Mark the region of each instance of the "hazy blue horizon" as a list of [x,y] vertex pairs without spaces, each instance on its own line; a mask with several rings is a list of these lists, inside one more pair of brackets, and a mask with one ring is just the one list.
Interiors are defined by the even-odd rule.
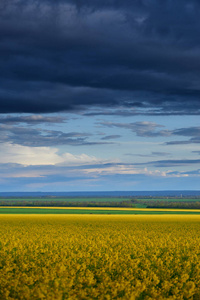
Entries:
[[128,197],[139,196],[160,197],[158,196],[164,197],[166,196],[173,197],[200,196],[200,190],[198,191],[187,191],[183,190],[179,191],[171,191],[167,190],[169,191],[112,191],[90,192],[92,191],[84,192],[2,192],[0,193],[0,197],[48,197],[46,196],[55,197],[60,197],[58,196],[65,197],[81,197],[85,198],[90,197]]

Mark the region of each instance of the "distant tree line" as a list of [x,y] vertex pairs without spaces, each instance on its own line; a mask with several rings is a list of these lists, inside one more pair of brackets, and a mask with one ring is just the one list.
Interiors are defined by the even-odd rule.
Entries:
[[103,201],[99,202],[95,201],[81,201],[83,202],[77,201],[69,202],[65,200],[66,201],[60,201],[52,200],[48,201],[36,200],[33,201],[29,200],[7,200],[3,199],[5,200],[0,200],[0,206],[16,206],[35,207],[39,206],[42,207],[120,207],[131,208],[135,207],[132,200],[127,200],[118,202],[116,201]]
[[145,206],[148,208],[164,208],[181,209],[200,209],[200,201],[184,202],[177,202],[159,201],[149,201],[147,205]]
[[85,199],[85,201],[79,201],[74,199],[73,201],[69,201],[65,198],[62,202],[62,199],[57,200],[53,198],[50,200],[44,200],[40,198],[38,199],[33,199],[29,198],[29,199],[0,199],[0,206],[4,206],[9,207],[9,206],[30,207],[106,207],[133,208],[142,206],[148,208],[160,208],[195,209],[200,209],[200,198],[196,199],[192,199],[192,201],[187,201],[183,202],[179,201],[169,201],[169,197],[162,200],[151,199],[130,199],[119,201],[92,201],[88,198]]

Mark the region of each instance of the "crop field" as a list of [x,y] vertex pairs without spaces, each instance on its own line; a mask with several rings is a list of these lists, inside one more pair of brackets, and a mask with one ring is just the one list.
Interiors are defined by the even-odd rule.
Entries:
[[87,208],[81,207],[82,208],[74,207],[67,207],[69,208],[61,207],[7,207],[0,207],[0,215],[3,214],[80,214],[78,215],[87,214],[106,214],[111,215],[109,214],[122,215],[139,215],[143,214],[145,215],[154,214],[152,215],[159,214],[163,215],[168,214],[176,214],[174,215],[183,214],[185,215],[190,214],[200,214],[200,209],[162,209],[133,208],[107,208],[103,207],[91,208],[85,207]]
[[200,299],[200,215],[63,215],[53,214],[45,215],[41,214],[35,215],[25,214],[21,215],[3,214],[0,217],[0,299],[10,300],[15,299],[56,299],[101,299],[139,299]]
[[[12,208],[13,207],[20,207],[35,208],[39,207],[44,208],[49,207],[53,207],[56,209],[59,207],[67,208],[71,208],[75,207],[80,209],[83,208],[94,208],[92,209],[101,208],[134,208],[136,209],[151,208],[190,209],[200,209],[200,198],[170,198],[166,197],[160,198],[138,198],[138,199],[130,197],[124,198],[126,197],[83,197],[65,198],[67,197],[60,198],[56,197],[20,198],[6,198],[0,197],[0,213],[6,213],[6,210],[2,211],[1,208],[8,207]],[[15,213],[24,213],[24,209],[20,211],[15,210]],[[61,212],[55,211],[55,213],[63,213],[65,212]],[[36,209],[34,213],[39,213]],[[43,213],[47,213],[46,209]],[[31,213],[28,210],[27,213]],[[68,213],[67,210],[65,213]]]

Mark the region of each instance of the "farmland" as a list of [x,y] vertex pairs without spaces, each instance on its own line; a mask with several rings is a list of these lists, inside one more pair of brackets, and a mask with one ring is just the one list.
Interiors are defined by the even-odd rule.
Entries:
[[199,259],[200,251],[200,215],[78,215],[59,215],[55,214],[47,215],[11,215],[0,215],[0,234],[1,238],[0,257],[0,299],[99,299],[200,299],[200,263]]
[[3,206],[22,206],[33,207],[38,206],[47,207],[51,206],[58,207],[60,206],[65,207],[104,207],[131,207],[133,206],[132,201],[128,198],[121,197],[115,198],[117,197],[111,197],[107,198],[105,197],[101,198],[81,197],[67,198],[51,197],[33,198],[29,197],[31,198],[0,198],[0,207]]
[[163,215],[168,214],[185,214],[183,215],[192,214],[200,214],[200,210],[196,209],[156,209],[134,208],[114,208],[98,207],[94,208],[86,207],[34,207],[0,207],[0,214],[76,214],[80,215],[85,214],[102,214],[129,215],[147,215],[151,214],[155,215],[159,214]]
[[55,207],[100,207],[104,207],[113,208],[117,207],[124,208],[122,207],[131,208],[169,208],[196,209],[200,209],[200,198],[196,196],[192,198],[186,198],[178,197],[174,198],[170,197],[155,198],[149,197],[143,198],[121,197],[75,197],[71,198],[67,197],[45,197],[31,198],[33,197],[25,198],[0,198],[0,208],[5,206],[9,207],[13,206],[18,207]]

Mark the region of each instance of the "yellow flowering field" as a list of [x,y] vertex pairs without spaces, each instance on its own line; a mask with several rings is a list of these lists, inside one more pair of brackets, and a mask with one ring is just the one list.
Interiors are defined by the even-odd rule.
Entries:
[[195,299],[200,299],[200,216],[196,215],[55,215],[0,215],[0,299],[61,299],[103,299]]

